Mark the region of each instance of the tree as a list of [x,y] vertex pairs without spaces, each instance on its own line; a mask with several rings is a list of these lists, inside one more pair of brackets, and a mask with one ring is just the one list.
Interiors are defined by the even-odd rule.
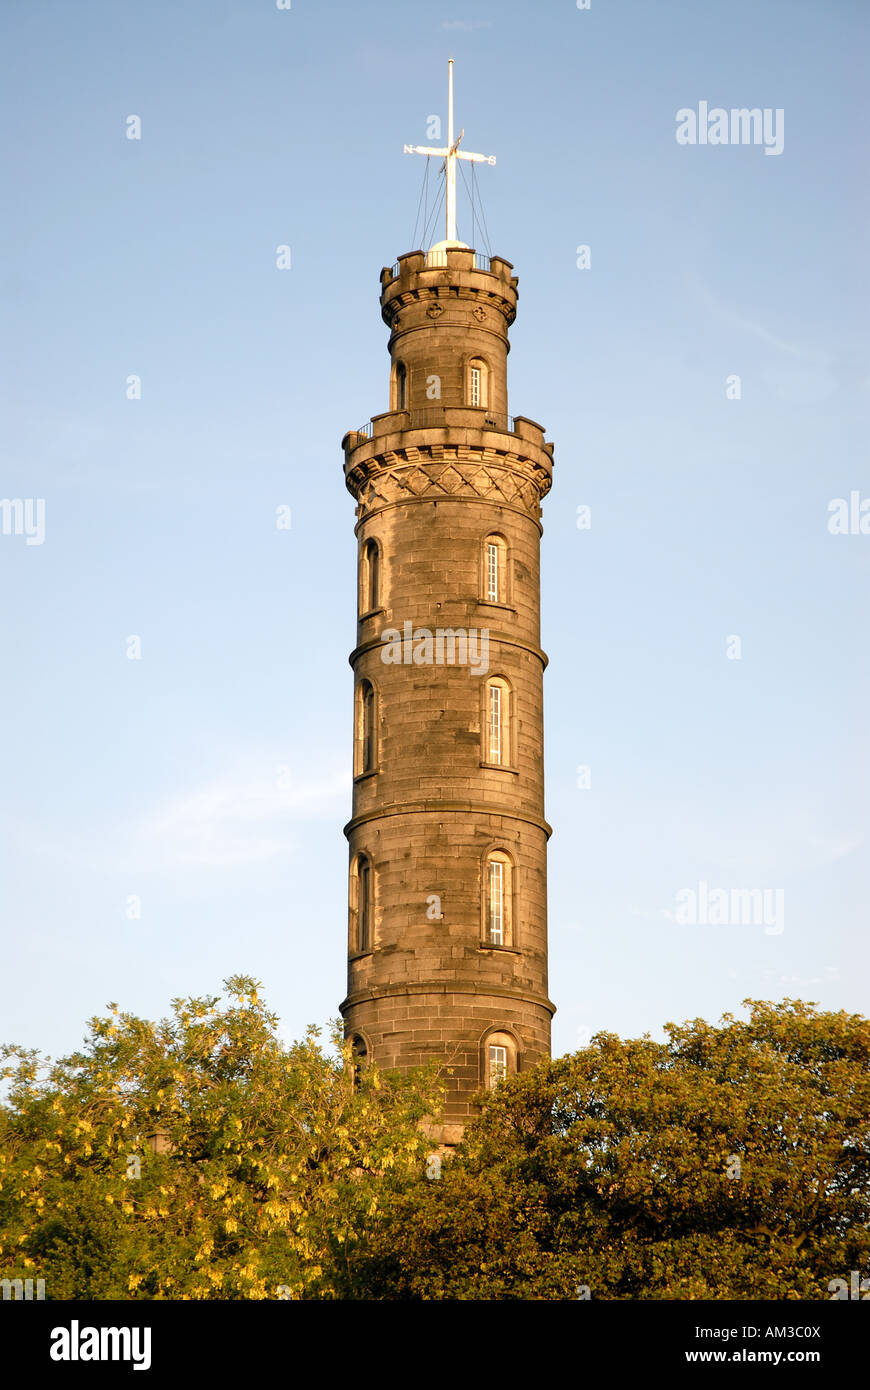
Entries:
[[373,1065],[355,1073],[347,1047],[328,1057],[311,1028],[304,1041],[285,1048],[276,1034],[277,1019],[263,1007],[255,981],[239,975],[225,982],[231,1002],[221,1009],[218,996],[173,1001],[173,1017],[155,1025],[109,1006],[110,1016],[92,1019],[83,1050],[45,1070],[37,1052],[5,1047],[8,1099],[0,1111],[0,1268],[5,1278],[45,1278],[48,1299],[331,1298],[346,1263],[345,1252],[393,1189],[423,1171],[428,1148],[418,1122],[439,1109],[441,1091],[434,1072],[384,1078]]
[[391,1193],[350,1253],[343,1293],[357,1298],[540,1299],[781,1299],[828,1298],[831,1280],[870,1273],[870,1020],[844,1013],[817,1013],[810,1004],[787,1000],[778,1005],[746,1000],[752,1015],[745,1023],[725,1014],[718,1029],[700,1020],[666,1027],[668,1041],[630,1040],[601,1032],[588,1048],[501,1082],[437,1183],[416,1179]]
[[666,1025],[667,1042],[599,1034],[588,1048],[507,1079],[481,1099],[481,1112],[437,1182],[424,1177],[429,1147],[419,1123],[437,1116],[443,1092],[435,1069],[403,1078],[370,1065],[355,1074],[349,1047],[327,1055],[312,1028],[303,1042],[284,1046],[252,980],[233,977],[226,1006],[215,997],[173,1001],[173,1016],[157,1025],[117,1011],[93,1020],[83,1050],[45,1070],[36,1053],[5,1048],[9,1095],[0,1110],[0,1271],[5,1279],[44,1278],[47,1298],[564,1299],[813,1298],[829,1298],[831,1281],[870,1274],[870,1020],[793,1001],[750,1004],[750,1019]]

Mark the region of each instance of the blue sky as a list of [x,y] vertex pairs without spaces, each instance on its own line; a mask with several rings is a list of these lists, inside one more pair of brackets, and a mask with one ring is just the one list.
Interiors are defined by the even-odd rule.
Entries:
[[[868,110],[860,70],[870,19],[863,3],[575,3],[345,4],[225,0],[10,3],[5,5],[2,498],[45,498],[45,541],[0,534],[2,778],[0,782],[1,1038],[63,1054],[108,1001],[155,1018],[175,995],[213,992],[235,970],[258,976],[288,1038],[336,1015],[345,982],[346,866],[355,598],[353,503],[342,481],[341,435],[387,406],[386,333],[378,312],[379,270],[411,245],[424,161],[401,153],[446,106],[446,57],[456,57],[456,113],[466,147],[498,156],[478,173],[493,251],[513,261],[521,288],[510,366],[511,411],[542,421],[555,445],[555,485],[543,508],[543,642],[551,661],[545,680],[554,1052],[570,1051],[598,1030],[658,1036],[663,1022],[738,1011],[741,999],[797,997],[867,1011],[867,611],[870,535],[831,535],[829,502],[869,491],[865,138]],[[703,881],[712,888],[784,890],[784,929],[676,923],[676,894]],[[708,106],[783,109],[784,148],[677,144],[676,112]],[[142,118],[141,141],[125,138],[129,115]],[[291,530],[274,525],[280,504],[292,508]],[[126,399],[129,375],[141,376],[141,400]],[[141,661],[126,658],[128,636],[141,637]],[[276,268],[276,247],[287,244],[293,268]],[[740,375],[741,399],[726,398],[728,375]],[[591,507],[591,529],[577,529],[579,505]],[[590,246],[590,269],[577,269],[577,246]],[[461,195],[459,236],[472,240]]]

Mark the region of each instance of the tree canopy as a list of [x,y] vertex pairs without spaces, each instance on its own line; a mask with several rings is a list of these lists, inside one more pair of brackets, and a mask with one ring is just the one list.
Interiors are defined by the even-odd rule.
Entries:
[[788,1001],[778,1005],[749,1001],[752,1016],[744,1023],[727,1014],[718,1028],[701,1020],[666,1027],[668,1041],[629,1040],[602,1032],[584,1049],[508,1080],[492,1095],[439,1184],[420,1185],[393,1197],[373,1226],[353,1277],[373,1297],[437,1298],[772,1299],[830,1298],[829,1281],[867,1267],[870,1253],[870,1021],[843,1013],[816,1013],[811,1005]]
[[175,1000],[172,1017],[156,1025],[117,1010],[91,1022],[83,1050],[45,1069],[36,1053],[5,1048],[8,1096],[0,1111],[0,1273],[7,1278],[45,1278],[47,1298],[559,1299],[830,1298],[830,1281],[868,1270],[870,1251],[870,1021],[854,1014],[818,1012],[810,1003],[748,1001],[750,1018],[666,1025],[666,1042],[599,1034],[582,1050],[507,1079],[481,1099],[481,1111],[453,1155],[443,1158],[440,1181],[427,1177],[428,1143],[420,1123],[438,1115],[444,1084],[435,1067],[408,1075],[354,1069],[347,1046],[324,1051],[313,1028],[302,1042],[284,1045],[252,979],[227,980],[229,997]]
[[0,1269],[5,1277],[44,1277],[48,1299],[329,1297],[346,1245],[352,1244],[395,1184],[409,1181],[422,1171],[428,1147],[418,1122],[438,1105],[440,1090],[434,1075],[382,1078],[374,1067],[355,1075],[346,1054],[326,1055],[313,1028],[304,1041],[285,1047],[252,979],[240,976],[225,981],[231,1000],[223,1009],[217,996],[173,1001],[173,1017],[154,1025],[110,1006],[110,1016],[92,1019],[84,1048],[41,1075],[38,1054],[6,1047],[9,1096],[0,1113]]

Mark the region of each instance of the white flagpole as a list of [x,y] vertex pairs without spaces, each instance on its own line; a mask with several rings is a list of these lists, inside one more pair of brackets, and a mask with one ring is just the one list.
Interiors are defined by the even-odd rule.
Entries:
[[456,161],[460,159],[474,163],[485,163],[495,165],[496,157],[465,151],[458,148],[464,134],[463,129],[454,140],[453,59],[450,57],[448,72],[448,125],[446,146],[439,147],[404,145],[404,152],[445,158],[446,208],[446,239],[448,243],[457,241],[456,228]]
[[448,119],[446,173],[446,237],[448,241],[456,240],[456,208],[455,204],[456,194],[456,158],[454,148],[453,85],[453,57],[449,61],[448,102]]

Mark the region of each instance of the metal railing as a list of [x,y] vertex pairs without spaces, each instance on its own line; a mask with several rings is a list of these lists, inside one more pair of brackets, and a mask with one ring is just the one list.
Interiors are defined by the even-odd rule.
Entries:
[[488,428],[515,434],[515,418],[506,414],[498,414],[490,412],[482,412],[484,418],[466,422],[449,421],[445,418],[448,411],[465,410],[471,411],[475,407],[435,407],[419,408],[409,412],[410,428],[428,428],[445,426],[452,424],[460,428],[467,423],[477,428]]
[[[424,268],[438,268],[447,266],[447,260],[446,249],[425,252]],[[492,258],[484,254],[474,252],[474,269],[487,272],[491,271]],[[400,264],[397,260],[391,268],[391,279],[397,279],[400,274]]]
[[[403,428],[419,429],[452,427],[457,428],[470,427],[512,434],[517,433],[514,416],[478,410],[472,407],[454,406],[434,406],[406,411],[389,412],[394,416],[405,415],[409,424],[390,421],[389,425],[384,426],[382,432],[388,429]],[[374,423],[370,420],[356,430],[350,432],[356,435],[356,443],[374,437]],[[470,413],[474,411],[474,419],[452,420],[447,419],[448,413]]]

